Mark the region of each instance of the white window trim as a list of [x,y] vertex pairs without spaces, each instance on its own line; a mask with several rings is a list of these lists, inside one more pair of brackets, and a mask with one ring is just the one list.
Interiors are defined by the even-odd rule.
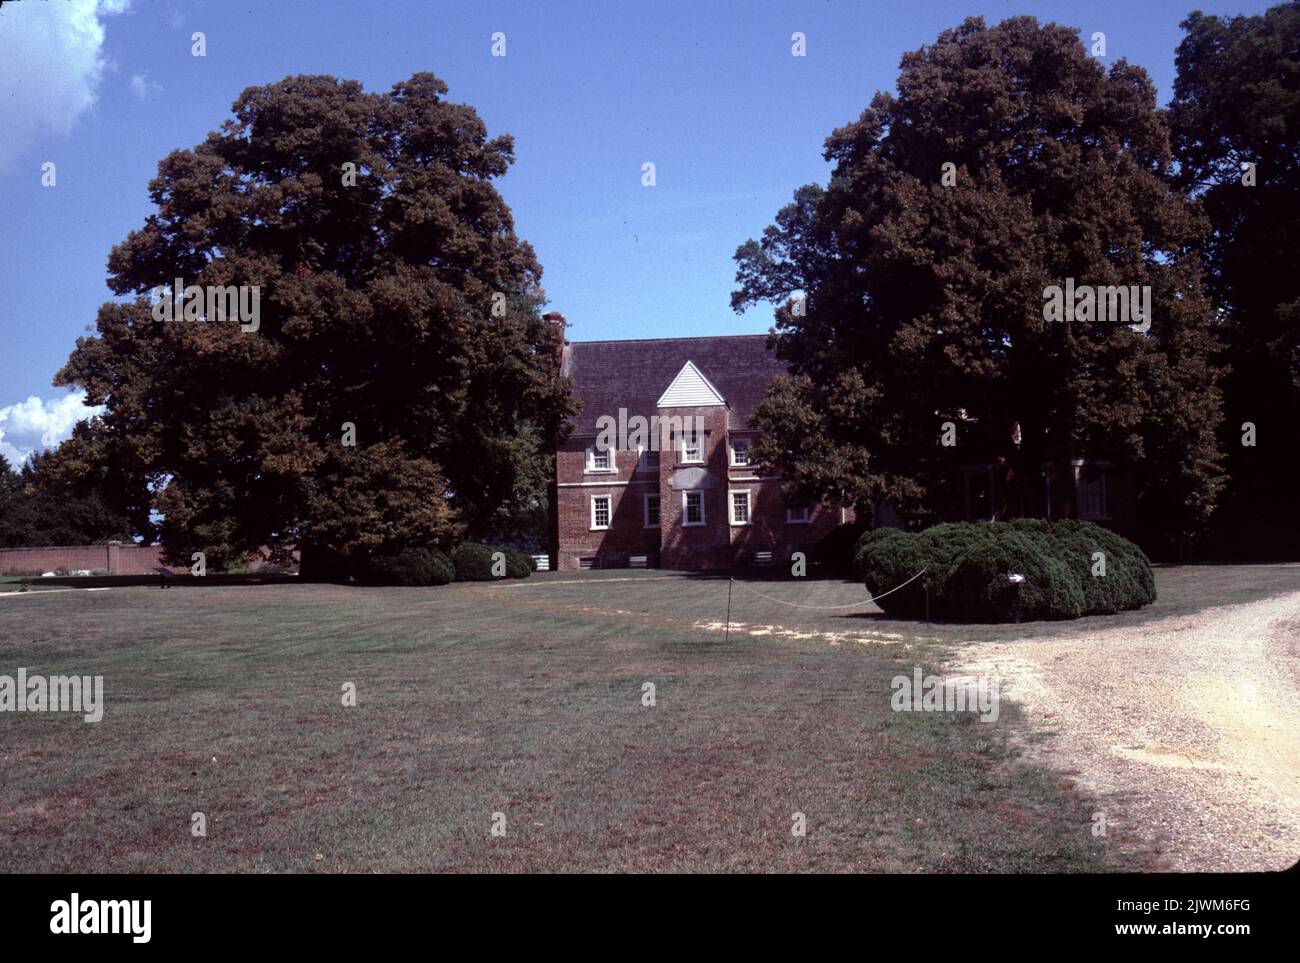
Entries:
[[[732,439],[730,446],[730,465],[733,467],[749,467],[753,464],[750,456],[753,447],[752,440],[745,438]],[[736,444],[741,443],[745,444],[744,452],[746,456],[746,460],[742,462],[737,460],[737,453]]]
[[596,525],[596,504],[598,500],[605,499],[609,502],[607,511],[609,522],[612,523],[613,509],[613,499],[611,494],[590,495],[590,530],[595,531],[601,531],[610,529],[610,524],[602,525]]
[[[697,489],[682,492],[682,523],[683,527],[700,527],[707,525],[707,516],[703,489]],[[692,494],[698,494],[700,497],[700,520],[697,522],[688,521],[687,510],[687,497]]]
[[595,445],[587,446],[584,469],[586,474],[616,474],[618,470],[615,449],[609,449],[602,453],[608,456],[609,468],[595,468],[595,457],[597,450]]
[[699,458],[688,458],[686,454],[686,440],[684,437],[680,440],[678,448],[679,460],[679,464],[701,464],[705,463],[705,444],[706,440],[704,434],[699,434],[696,438],[699,450]]
[[[662,520],[662,500],[658,492],[653,493],[645,493],[643,496],[643,527],[649,529],[658,529]],[[659,504],[660,522],[650,523],[649,518],[648,506],[651,498],[655,498],[660,500]]]
[[793,518],[793,511],[795,510],[787,505],[786,512],[786,524],[811,524],[812,510],[811,506],[800,506],[804,513],[804,518]]
[[[734,527],[741,527],[751,525],[754,511],[752,489],[736,489],[728,489],[728,513],[730,525]],[[735,505],[734,498],[735,494],[744,494],[746,498],[747,513],[748,517],[745,521],[738,521],[735,516]]]

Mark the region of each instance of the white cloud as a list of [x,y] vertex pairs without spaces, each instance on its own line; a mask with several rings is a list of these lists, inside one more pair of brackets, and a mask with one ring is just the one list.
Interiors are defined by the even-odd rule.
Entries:
[[131,77],[130,86],[132,91],[138,99],[145,100],[159,93],[162,89],[161,85],[155,83],[147,79],[147,75],[136,74]]
[[21,402],[0,408],[0,451],[15,469],[33,453],[56,446],[71,435],[73,427],[76,423],[103,411],[102,407],[88,407],[84,405],[85,392],[74,392],[56,399],[43,400],[34,395]]
[[59,2],[8,4],[0,11],[0,88],[6,95],[0,98],[0,129],[6,134],[0,141],[0,172],[10,168],[34,142],[49,135],[67,135],[81,114],[93,105],[106,65],[103,55],[105,32],[101,17],[122,13],[129,7],[130,0],[63,0]]

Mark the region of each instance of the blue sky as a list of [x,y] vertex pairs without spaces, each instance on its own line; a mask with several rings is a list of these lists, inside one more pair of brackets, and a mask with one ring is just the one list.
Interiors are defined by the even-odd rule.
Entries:
[[[329,73],[380,91],[418,71],[431,70],[450,85],[449,98],[475,105],[492,134],[514,134],[518,163],[499,186],[514,212],[518,232],[538,251],[551,308],[568,316],[571,340],[763,332],[771,323],[768,306],[737,316],[729,309],[736,246],[761,232],[798,185],[828,178],[820,147],[831,130],[857,116],[877,89],[893,89],[900,57],[972,14],[994,23],[1020,12],[1107,35],[1107,63],[1122,56],[1150,71],[1164,104],[1171,95],[1179,23],[1192,8],[1220,14],[1259,13],[1268,2],[981,2],[977,0],[906,2],[491,2],[283,0],[251,4],[212,0],[17,0],[0,9],[0,451],[12,459],[66,435],[85,409],[50,381],[104,299],[107,252],[150,213],[146,186],[167,151],[196,144],[221,123],[241,89],[300,73]],[[41,187],[41,164],[57,164],[57,186]],[[641,164],[656,164],[657,187],[641,187]],[[807,36],[807,56],[791,57],[791,33]],[[192,32],[206,34],[207,56],[191,56]],[[506,33],[507,56],[491,56],[491,36]]]

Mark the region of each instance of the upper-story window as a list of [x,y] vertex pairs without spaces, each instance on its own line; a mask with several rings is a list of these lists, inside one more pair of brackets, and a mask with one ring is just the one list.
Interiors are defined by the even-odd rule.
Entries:
[[742,439],[738,438],[731,441],[731,464],[734,466],[746,466],[750,464],[750,455],[751,441],[748,439]]
[[680,461],[684,463],[702,463],[704,459],[704,438],[700,433],[683,434],[680,445]]
[[657,471],[660,466],[660,453],[656,450],[642,450],[639,454],[638,464],[637,468],[641,471]]
[[808,506],[793,506],[787,507],[786,514],[786,520],[788,524],[807,524],[810,520],[810,510]]
[[587,448],[587,472],[615,472],[615,467],[612,449],[601,449],[594,446]]

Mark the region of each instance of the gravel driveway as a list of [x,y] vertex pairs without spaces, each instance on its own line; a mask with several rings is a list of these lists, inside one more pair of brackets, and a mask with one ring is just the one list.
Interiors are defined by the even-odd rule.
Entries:
[[1300,860],[1300,591],[1261,601],[1214,609],[1146,625],[1008,642],[974,642],[963,648],[952,672],[1000,675],[1003,694],[1023,704],[1035,731],[1051,735],[1025,745],[1030,758],[1069,774],[1101,796],[1106,819],[1124,836],[1136,836],[1157,853],[1157,867],[1179,871],[1281,870]]

